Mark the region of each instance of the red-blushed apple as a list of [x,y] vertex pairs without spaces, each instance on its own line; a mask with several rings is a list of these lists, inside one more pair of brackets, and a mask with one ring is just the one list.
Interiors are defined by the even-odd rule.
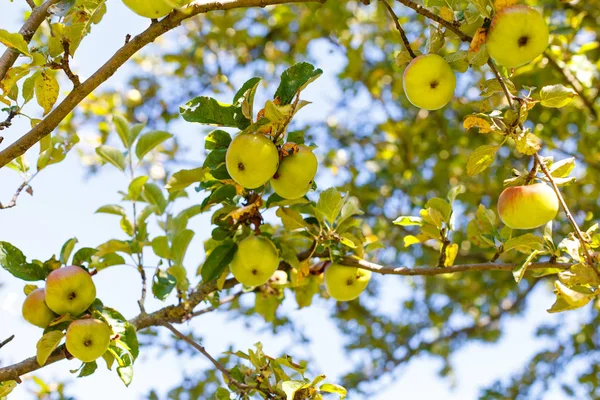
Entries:
[[164,17],[177,7],[181,7],[189,3],[192,0],[123,0],[124,4],[137,14],[144,17],[155,19]]
[[404,72],[403,79],[403,85],[405,94],[410,102],[417,107],[428,110],[436,110],[442,108],[452,99],[456,85],[456,78],[454,72],[446,60],[437,54],[428,54],[416,57],[409,63]]
[[355,267],[347,266],[336,264],[330,264],[325,271],[325,281],[327,290],[330,296],[339,301],[350,301],[356,299],[366,288],[372,275],[371,271]]
[[506,225],[514,229],[533,229],[547,223],[556,217],[559,209],[559,202],[554,190],[544,183],[538,183],[531,185],[508,187],[501,194],[498,200],[498,212],[501,219]]
[[81,361],[86,362],[91,362],[102,356],[107,350],[109,346],[111,338],[111,330],[105,322],[97,319],[82,319],[72,322],[69,326],[66,335],[66,347],[69,353]]
[[308,146],[299,145],[297,152],[287,157],[282,160],[276,173],[270,181],[271,185],[276,193],[283,198],[288,199],[297,199],[303,197],[311,189],[318,167],[318,162],[316,157]]
[[279,254],[277,249],[273,242],[265,237],[252,235],[241,241],[230,265],[231,272],[238,281],[244,285],[249,286],[260,286],[267,282],[277,269],[279,265]]
[[235,182],[241,186],[248,189],[255,189],[265,184],[276,173],[279,163],[279,154],[276,146],[265,135],[259,134],[254,134],[244,133],[235,137],[230,144],[226,153],[226,167],[228,172]]
[[37,288],[28,295],[23,303],[22,310],[22,314],[25,320],[34,325],[41,328],[46,328],[52,321],[58,317],[47,305],[45,301],[45,290],[42,288]]
[[515,68],[531,62],[545,50],[549,42],[549,30],[543,16],[533,8],[523,5],[514,5],[502,9],[494,15],[487,36],[487,49],[490,56],[497,62],[507,68]]
[[95,285],[89,273],[80,267],[76,266],[67,266],[55,270],[48,275],[46,282],[46,303],[50,309],[59,315],[69,314],[76,317],[86,311],[96,298],[96,290]]

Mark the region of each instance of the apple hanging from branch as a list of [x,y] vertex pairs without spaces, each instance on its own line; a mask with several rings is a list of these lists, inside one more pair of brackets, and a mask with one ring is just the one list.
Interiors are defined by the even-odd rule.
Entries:
[[506,225],[514,229],[532,229],[544,225],[556,217],[559,209],[559,202],[556,193],[547,185],[543,183],[539,183],[531,185],[508,187],[501,194],[498,200],[498,212],[501,219]]

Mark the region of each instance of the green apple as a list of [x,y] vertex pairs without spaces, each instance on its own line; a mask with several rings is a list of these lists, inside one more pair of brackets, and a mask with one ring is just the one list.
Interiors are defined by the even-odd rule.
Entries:
[[297,199],[302,197],[311,189],[318,167],[318,162],[316,157],[310,148],[300,144],[296,153],[284,158],[281,162],[276,173],[270,181],[271,185],[276,193],[283,198],[288,199]]
[[271,240],[261,236],[250,236],[238,243],[238,248],[234,256],[230,265],[231,272],[238,281],[244,285],[249,286],[259,286],[265,284],[278,268],[279,264],[279,256],[277,248]]
[[26,298],[22,307],[22,314],[25,320],[34,325],[41,328],[46,328],[52,321],[58,317],[47,305],[45,301],[45,290],[42,288],[38,288],[31,292]]
[[155,19],[164,17],[171,12],[174,8],[181,7],[189,3],[192,0],[123,0],[124,4],[137,14],[144,17]]
[[59,315],[70,314],[76,317],[86,311],[96,298],[96,288],[89,273],[85,270],[77,266],[67,266],[55,270],[48,275],[46,282],[46,302],[49,308]]
[[325,271],[325,281],[327,290],[331,297],[339,301],[350,301],[356,299],[366,288],[371,277],[371,271],[337,264],[330,264]]
[[494,15],[487,36],[487,49],[490,56],[497,62],[507,68],[515,68],[530,62],[541,54],[549,44],[549,30],[543,16],[536,10],[524,5],[514,5],[501,10]]
[[263,185],[276,173],[279,162],[279,156],[277,148],[267,137],[261,134],[255,134],[243,133],[234,138],[228,148],[226,155],[226,164],[227,170],[233,180],[243,187],[249,189],[257,188]]
[[510,187],[506,188],[501,194],[498,200],[498,212],[501,219],[506,225],[514,229],[532,229],[544,225],[556,217],[559,209],[559,202],[556,194],[548,185],[541,183],[531,185]]
[[428,110],[436,110],[442,108],[452,99],[456,85],[456,78],[452,69],[446,60],[437,54],[428,54],[416,57],[409,63],[404,72],[403,79],[403,85],[405,94],[410,102],[417,107]]
[[67,329],[66,338],[66,347],[69,353],[78,359],[84,362],[91,362],[102,356],[107,350],[109,346],[111,338],[111,330],[105,322],[97,319],[83,319],[72,322]]

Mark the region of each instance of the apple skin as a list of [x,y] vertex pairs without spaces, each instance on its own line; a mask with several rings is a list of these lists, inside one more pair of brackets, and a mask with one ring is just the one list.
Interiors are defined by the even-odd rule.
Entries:
[[67,266],[55,270],[48,275],[46,283],[46,302],[49,308],[59,315],[69,314],[76,317],[86,311],[96,298],[96,288],[89,273],[83,269],[77,266]]
[[456,85],[456,78],[454,72],[446,60],[437,54],[428,54],[416,57],[409,63],[404,72],[403,79],[403,85],[405,94],[410,102],[417,107],[428,110],[436,110],[442,108],[452,99]]
[[270,181],[271,185],[276,193],[283,198],[291,200],[301,198],[311,189],[318,167],[318,162],[316,157],[310,148],[304,145],[300,145],[297,153],[284,158],[280,164],[276,174]]
[[251,287],[263,285],[268,281],[277,269],[280,261],[278,251],[276,247],[272,241],[262,236],[249,236],[240,242],[230,265],[231,272],[238,281],[244,285]]
[[41,328],[45,328],[54,320],[58,317],[47,305],[45,301],[45,290],[42,288],[38,288],[31,292],[26,298],[22,307],[22,314],[25,320],[33,325]]
[[498,200],[498,212],[500,217],[504,224],[514,229],[533,229],[538,227],[544,225],[556,217],[559,209],[559,202],[554,190],[544,183],[538,183],[532,185],[509,187],[502,192]]
[[542,14],[530,7],[523,5],[515,5],[503,9],[494,15],[487,36],[487,49],[490,56],[497,62],[507,68],[515,68],[530,62],[541,54],[549,44],[549,30]]
[[235,182],[247,189],[255,189],[265,184],[276,173],[279,163],[279,156],[277,148],[267,137],[261,134],[255,134],[243,133],[234,138],[228,148],[226,155],[226,166],[228,172]]
[[325,281],[327,290],[331,297],[339,301],[350,301],[356,299],[366,288],[370,280],[372,273],[368,270],[336,264],[330,264],[325,271]]
[[91,362],[102,356],[107,350],[109,346],[111,338],[111,330],[107,324],[100,320],[96,319],[83,319],[72,322],[67,329],[66,338],[66,347],[69,353],[78,359],[84,362]]
[[141,16],[154,19],[161,18],[169,14],[174,8],[183,6],[189,3],[192,0],[123,0],[123,3],[135,13]]

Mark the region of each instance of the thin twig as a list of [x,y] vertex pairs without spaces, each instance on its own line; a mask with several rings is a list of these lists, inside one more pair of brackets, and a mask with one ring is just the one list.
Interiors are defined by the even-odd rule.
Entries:
[[12,124],[12,120],[18,115],[20,111],[18,107],[11,107],[9,113],[7,117],[4,121],[0,122],[0,131],[10,127]]
[[577,223],[574,219],[552,175],[546,166],[541,160],[537,152],[534,156],[543,172],[549,181],[558,198],[559,202],[560,203],[580,242],[588,263],[591,268],[595,271],[598,276],[600,276],[600,272],[595,268],[594,260],[581,231]]
[[399,21],[398,17],[395,13],[392,7],[388,4],[386,0],[379,0],[385,7],[388,11],[394,22],[396,27],[400,34],[403,42],[404,46],[412,58],[416,58],[416,55],[412,49],[409,41],[406,34]]
[[10,342],[15,338],[15,335],[11,335],[10,337],[0,343],[0,349],[6,345]]
[[200,352],[204,356],[224,375],[228,384],[232,384],[237,387],[241,391],[246,392],[252,390],[257,390],[262,392],[270,398],[272,394],[267,389],[263,389],[256,386],[253,386],[237,381],[225,367],[225,366],[209,354],[204,347],[179,331],[170,324],[168,323],[162,324],[173,333],[177,337],[182,340],[183,340]]
[[459,37],[462,41],[467,42],[471,42],[473,38],[463,32],[459,28],[459,23],[456,21],[451,22],[447,21],[423,7],[409,0],[397,0],[397,1],[429,19],[430,19],[445,27],[451,31]]
[[217,309],[221,306],[225,304],[230,303],[234,301],[246,293],[252,293],[250,292],[240,291],[233,295],[227,297],[219,301],[218,305],[214,306],[211,306],[198,311],[194,312],[190,315],[191,317],[192,318],[211,312]]
[[[23,190],[27,188],[31,190],[30,182],[34,179],[37,175],[39,171],[34,174],[28,179],[23,182],[18,188],[11,200],[8,204],[4,205],[0,202],[0,209],[7,209],[15,207],[17,203],[17,200]],[[33,192],[29,192],[30,194]]]
[[507,100],[509,105],[512,109],[513,103],[512,99],[513,97],[510,93],[506,84],[503,78],[498,71],[492,59],[490,58],[487,63],[490,68],[494,74],[496,79],[498,80]]

